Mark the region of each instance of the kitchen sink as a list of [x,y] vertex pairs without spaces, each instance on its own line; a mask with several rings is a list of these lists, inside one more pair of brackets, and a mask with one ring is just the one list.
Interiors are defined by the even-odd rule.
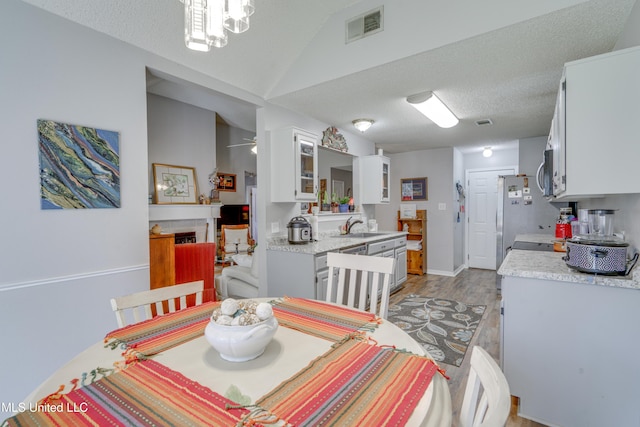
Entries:
[[374,237],[384,235],[390,233],[370,232],[362,232],[360,233],[353,233],[336,235],[332,235],[331,237],[340,238],[363,238]]

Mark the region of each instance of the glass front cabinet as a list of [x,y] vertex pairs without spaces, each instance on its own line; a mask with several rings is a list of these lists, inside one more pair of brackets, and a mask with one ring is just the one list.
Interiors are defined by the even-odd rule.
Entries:
[[358,157],[360,165],[362,180],[362,204],[378,204],[390,202],[390,160],[388,157],[377,155]]
[[318,136],[312,133],[293,127],[289,127],[271,132],[271,198],[273,202],[286,202],[313,201],[317,200],[318,176],[317,170],[318,164],[317,146]]

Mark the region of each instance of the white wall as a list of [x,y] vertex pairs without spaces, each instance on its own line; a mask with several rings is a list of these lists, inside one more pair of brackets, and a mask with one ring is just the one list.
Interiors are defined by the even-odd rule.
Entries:
[[[615,232],[624,231],[627,239],[632,247],[637,251],[640,246],[640,194],[628,194],[626,195],[615,195],[599,199],[583,200],[579,201],[579,208],[599,208],[618,209],[615,215],[614,222],[614,228]],[[622,49],[640,45],[640,2],[636,1],[633,9],[617,44],[614,50]]]
[[[2,52],[0,112],[3,118],[3,147],[8,156],[0,173],[4,187],[0,210],[5,227],[0,244],[0,339],[5,345],[0,357],[0,402],[19,402],[55,370],[117,325],[108,301],[110,297],[148,288],[148,192],[147,112],[145,70],[147,66],[258,105],[263,100],[216,80],[140,50],[16,0],[5,0],[0,3],[0,48]],[[121,209],[40,210],[36,119],[40,118],[116,131],[120,134]]]

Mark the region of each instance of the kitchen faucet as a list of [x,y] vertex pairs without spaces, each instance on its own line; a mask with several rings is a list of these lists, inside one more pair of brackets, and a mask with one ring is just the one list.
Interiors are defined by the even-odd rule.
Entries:
[[352,217],[349,217],[346,222],[345,226],[346,230],[346,234],[350,234],[351,228],[356,224],[361,223],[362,225],[363,221],[359,220],[356,220],[351,223],[350,220],[351,222]]

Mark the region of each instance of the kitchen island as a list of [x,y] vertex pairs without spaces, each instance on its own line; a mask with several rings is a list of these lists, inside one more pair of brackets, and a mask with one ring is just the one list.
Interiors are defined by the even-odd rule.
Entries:
[[[520,250],[511,250],[497,272],[502,276],[502,364],[512,395],[520,398],[519,415],[548,425],[567,426],[640,426],[640,408],[637,404],[640,394],[640,365],[635,360],[640,351],[637,315],[640,305],[640,284],[637,267],[627,277],[595,275],[577,272],[567,267],[563,259],[564,253]],[[549,240],[528,240],[548,243],[554,239]],[[526,238],[520,235],[516,240]]]
[[381,231],[376,233],[367,233],[366,237],[359,233],[339,235],[335,233],[321,233],[318,241],[302,244],[290,244],[286,236],[271,238],[267,244],[268,282],[268,292],[270,296],[287,296],[325,300],[329,277],[326,256],[327,252],[347,252],[386,257],[393,257],[396,261],[395,272],[391,280],[390,287],[392,292],[398,289],[407,278],[406,243],[406,231]]

